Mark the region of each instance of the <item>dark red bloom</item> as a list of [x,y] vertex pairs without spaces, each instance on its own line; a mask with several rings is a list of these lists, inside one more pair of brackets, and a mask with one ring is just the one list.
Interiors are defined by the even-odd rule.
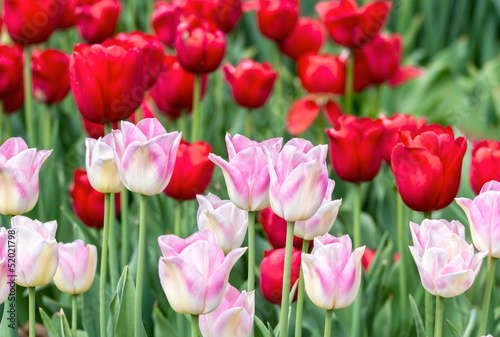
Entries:
[[187,16],[190,15],[194,15],[205,20],[211,21],[223,31],[227,33],[233,30],[242,14],[242,0],[178,0],[175,2],[178,7],[182,8],[183,14]]
[[[69,189],[70,194],[72,201],[73,209],[76,214],[87,226],[97,228],[102,228],[104,221],[104,194],[97,191],[91,187],[86,171],[83,169],[78,168],[74,171],[73,182]],[[120,210],[120,199],[119,194],[115,196],[115,216],[117,216]]]
[[258,23],[262,34],[272,40],[279,42],[291,34],[297,23],[299,15],[299,5],[298,0],[259,0],[259,6],[257,12]]
[[112,36],[116,28],[118,17],[120,12],[121,4],[119,0],[82,0],[76,10],[79,30],[81,35],[84,40],[92,44],[99,43]]
[[359,118],[349,115],[344,115],[338,119],[339,127],[335,129],[331,128],[326,131],[330,144],[330,157],[334,171],[341,179],[355,183],[364,182],[373,180],[379,171],[381,165],[383,150],[380,145],[384,132],[384,126],[380,119],[374,120],[367,118]]
[[[270,206],[261,211],[259,215],[259,221],[262,225],[267,239],[272,246],[276,249],[281,248],[285,248],[286,242],[287,221],[280,217],[275,214]],[[294,236],[293,242],[293,246],[297,249],[302,250],[303,239]]]
[[176,3],[172,2],[162,1],[156,1],[154,10],[151,19],[151,23],[154,30],[157,36],[164,44],[168,46],[173,47],[175,41],[175,37],[177,26],[180,22],[181,10]]
[[472,190],[478,195],[486,181],[487,182],[493,180],[500,181],[500,142],[493,140],[484,140],[476,143],[473,143],[470,166],[469,173],[469,177]]
[[228,82],[232,89],[233,96],[236,102],[240,105],[251,109],[258,108],[264,105],[268,98],[273,88],[274,83],[277,77],[277,74],[269,63],[259,63],[249,59],[243,59],[235,68],[230,64],[225,65],[223,69],[226,81]]
[[[277,249],[264,252],[264,258],[262,261],[260,268],[260,289],[264,297],[268,302],[279,305],[281,304],[282,296],[283,284],[284,268],[285,248]],[[292,254],[291,270],[290,287],[290,291],[300,275],[301,251],[294,248]],[[294,296],[293,301],[297,300],[297,290]]]
[[280,50],[289,57],[296,61],[302,56],[310,53],[317,54],[324,44],[326,37],[326,32],[323,24],[319,21],[312,18],[304,17],[299,19],[295,27],[291,33],[282,40],[279,43]]
[[62,101],[66,96],[70,90],[69,75],[69,56],[63,52],[53,49],[48,49],[42,52],[37,49],[34,49],[32,55],[33,87],[33,96],[38,101],[49,105]]
[[63,12],[60,20],[57,26],[58,29],[66,29],[77,25],[78,21],[78,18],[76,14],[76,8],[80,2],[81,0],[66,0],[64,4],[63,5]]
[[23,48],[18,45],[11,46],[1,45],[0,48],[0,99],[2,100],[3,110],[4,113],[12,113],[20,109],[23,105],[24,100],[23,61]]
[[342,94],[345,90],[345,81],[346,71],[345,64],[339,57],[326,54],[322,55],[314,54],[309,54],[300,58],[297,65],[297,73],[304,88],[310,93],[325,93]]

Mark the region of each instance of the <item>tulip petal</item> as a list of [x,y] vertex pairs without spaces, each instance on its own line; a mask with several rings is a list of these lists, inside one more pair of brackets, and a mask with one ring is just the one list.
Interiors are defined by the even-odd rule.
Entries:
[[328,310],[333,309],[335,305],[334,300],[336,284],[337,281],[332,271],[326,262],[313,255],[302,253],[302,265],[305,288],[308,296],[315,305],[323,309]]
[[297,135],[303,132],[309,128],[313,123],[319,114],[320,112],[320,107],[312,100],[308,97],[304,97],[294,102],[289,111],[287,117],[287,131],[293,135]]

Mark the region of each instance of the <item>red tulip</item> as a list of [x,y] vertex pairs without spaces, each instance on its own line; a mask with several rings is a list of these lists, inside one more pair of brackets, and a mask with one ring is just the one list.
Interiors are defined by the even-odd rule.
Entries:
[[259,63],[249,59],[244,59],[238,64],[236,68],[229,64],[225,65],[223,69],[226,81],[228,82],[232,89],[233,96],[236,102],[240,105],[251,109],[258,108],[264,105],[268,98],[273,88],[274,83],[277,77],[277,74],[269,63]]
[[194,15],[205,20],[211,21],[223,31],[227,33],[233,30],[242,14],[242,1],[240,0],[176,0],[177,7],[181,7],[184,15]]
[[[104,213],[104,194],[94,190],[90,184],[86,171],[83,169],[78,168],[74,171],[73,182],[69,189],[73,207],[75,213],[88,227],[101,228],[103,227]],[[118,194],[115,198],[115,216],[117,216],[120,210],[120,199]]]
[[257,11],[257,15],[259,27],[263,35],[275,41],[279,42],[291,34],[297,23],[299,15],[299,5],[298,0],[259,0],[259,7]]
[[368,273],[371,264],[376,255],[376,250],[373,250],[367,247],[366,247],[363,255],[361,261],[363,267],[366,273],[367,271]]
[[164,44],[168,46],[173,47],[175,41],[175,37],[177,26],[180,22],[181,10],[175,2],[156,1],[154,10],[151,19],[151,23],[156,35]]
[[131,44],[131,48],[137,48],[141,54],[143,62],[143,82],[146,89],[150,89],[156,82],[162,70],[165,53],[162,45],[156,36],[146,34],[139,31],[129,33],[120,33],[114,38],[117,40],[126,42]]
[[[160,112],[169,116],[173,119],[178,118],[182,110],[186,110],[190,111],[192,108],[194,80],[194,74],[183,69],[176,56],[167,55],[164,59],[164,66],[156,84],[150,91],[151,96]],[[206,85],[206,77],[204,74],[201,81],[202,98],[204,94]]]
[[42,52],[37,49],[34,49],[32,55],[33,87],[33,94],[35,99],[40,102],[47,104],[52,104],[57,103],[63,100],[69,91],[70,87],[69,78],[69,57],[63,52],[53,49],[48,49]]
[[242,0],[219,0],[216,2],[217,14],[217,24],[223,32],[228,33],[232,31],[236,26],[242,14]]
[[208,187],[211,181],[215,165],[208,159],[208,155],[212,150],[210,144],[200,141],[193,143],[189,143],[183,140],[179,146],[177,153],[176,160],[172,177],[164,192],[167,195],[178,200],[188,200],[195,199],[197,194],[203,194]]
[[426,123],[426,119],[425,117],[417,121],[416,117],[409,115],[405,115],[397,113],[389,118],[382,116],[380,118],[383,123],[385,131],[382,139],[383,157],[386,163],[390,166],[391,164],[391,156],[394,146],[398,143],[399,139],[399,131],[409,131],[413,133],[418,132]]
[[66,0],[66,1],[63,5],[63,12],[60,20],[57,26],[58,29],[66,29],[77,25],[78,24],[78,20],[75,10],[76,12],[76,7],[77,7],[81,0]]
[[[283,282],[284,268],[285,248],[277,249],[264,252],[264,258],[262,261],[260,268],[260,289],[265,299],[269,302],[277,305],[281,304],[282,296]],[[300,275],[301,251],[294,248],[292,254],[290,287],[290,291]],[[297,300],[297,290],[294,296],[293,301]]]
[[493,140],[484,140],[473,144],[469,173],[470,183],[473,191],[478,195],[484,184],[492,180],[500,181],[500,142]]
[[78,18],[78,24],[80,33],[83,39],[92,44],[98,43],[102,42],[113,35],[117,24],[118,18],[120,12],[121,4],[119,0],[83,0],[76,9],[76,13]]
[[63,12],[64,2],[59,0],[4,0],[4,22],[10,36],[15,43],[22,44],[37,44],[47,41],[59,22]]
[[416,211],[429,212],[441,209],[449,205],[457,195],[460,182],[462,163],[467,147],[467,143],[465,137],[460,137],[455,140],[453,131],[450,126],[444,127],[437,125],[430,125],[422,128],[420,132],[414,135],[408,131],[400,132],[400,141],[393,149],[391,160],[391,167],[395,177],[398,190],[403,200],[407,206]]
[[296,61],[302,56],[310,53],[317,54],[324,44],[326,37],[326,33],[323,24],[319,21],[312,18],[304,17],[299,19],[295,27],[291,33],[282,40],[279,43],[280,50],[289,57]]
[[[261,211],[259,215],[259,221],[262,225],[267,239],[272,246],[276,249],[281,248],[285,248],[286,242],[287,221],[280,217],[275,214],[270,206]],[[295,236],[294,236],[293,241],[293,246],[297,249],[302,250],[303,240]]]
[[300,58],[297,65],[297,73],[304,88],[310,93],[327,93],[342,94],[345,89],[345,78],[346,74],[345,63],[341,61],[339,57],[327,54],[321,55],[309,54]]
[[315,7],[321,19],[325,24],[333,40],[337,43],[351,49],[359,49],[368,43],[377,36],[380,30],[385,23],[389,12],[392,6],[392,2],[382,1],[375,1],[366,3],[363,7],[359,8],[354,0],[336,0],[338,1],[319,2]]
[[8,114],[9,114],[13,113],[17,111],[23,106],[24,102],[24,89],[23,87],[19,87],[13,94],[2,98],[3,113]]
[[194,16],[191,16],[180,23],[177,28],[175,46],[178,55],[178,59],[183,68],[188,71],[198,74],[208,73],[214,71],[220,64],[224,56],[225,50],[225,34],[212,23]]
[[0,99],[2,100],[3,112],[6,113],[12,113],[18,110],[22,107],[24,102],[23,71],[23,48],[18,45],[10,46],[4,45],[0,45]]
[[108,46],[79,44],[74,47],[74,51],[70,59],[70,83],[78,109],[85,119],[97,123],[108,123],[127,119],[137,108],[143,100],[145,88],[142,81],[143,73],[141,56],[137,50],[128,50],[120,46]]
[[326,119],[330,125],[336,127],[338,124],[338,120],[342,115],[342,111],[339,105],[335,101],[330,100],[325,103],[318,104],[312,95],[300,99],[294,102],[289,111],[287,117],[287,131],[293,135],[298,135],[308,129],[316,119],[322,110]]
[[379,119],[373,121],[369,118],[357,118],[350,115],[346,115],[338,118],[339,127],[335,129],[328,129],[326,132],[329,138],[330,144],[330,157],[334,171],[341,179],[355,183],[369,181],[373,180],[379,171],[382,159],[382,149],[380,145],[384,132],[383,122]]

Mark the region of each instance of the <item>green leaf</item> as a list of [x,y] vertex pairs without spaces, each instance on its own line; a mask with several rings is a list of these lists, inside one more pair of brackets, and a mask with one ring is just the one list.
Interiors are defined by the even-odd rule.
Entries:
[[392,297],[390,297],[383,306],[381,310],[375,315],[375,322],[373,334],[375,336],[390,336],[392,327],[392,314],[391,310],[392,304]]
[[46,329],[49,336],[50,337],[60,337],[60,336],[54,324],[50,318],[42,308],[39,308],[40,316],[41,314],[42,321]]
[[257,325],[257,326],[261,332],[261,334],[265,337],[269,337],[271,336],[271,332],[270,331],[265,325],[259,317],[255,315],[254,318],[255,325]]
[[409,298],[411,307],[414,317],[417,334],[417,337],[424,337],[427,335],[426,334],[423,322],[417,306],[414,300],[412,295],[410,293]]
[[[173,336],[183,337],[179,335],[179,331],[176,331],[176,327],[165,317],[159,308],[156,302],[154,303],[152,316],[153,314],[154,330],[154,336],[160,336],[164,335],[169,336],[175,335]],[[180,315],[182,314],[177,314]]]
[[275,336],[279,335],[279,330],[280,324],[277,325],[273,331],[271,324],[268,321],[267,325],[268,324],[269,337],[277,337]]
[[128,266],[125,266],[124,270],[122,274],[123,282],[123,286],[117,290],[118,295],[120,299],[120,303],[117,321],[116,323],[115,330],[116,336],[125,336],[129,335],[131,331],[134,331],[135,313],[135,288],[133,279]]
[[[14,328],[10,328],[8,325],[12,323],[9,320],[9,314],[5,311],[6,306],[10,306],[11,301],[8,298],[4,303],[4,311],[2,319],[0,326],[0,336],[11,337],[18,337],[18,334],[17,323],[14,319],[13,325],[14,323]],[[14,307],[14,312],[16,312],[15,309]]]
[[82,307],[82,320],[84,329],[89,336],[100,336],[99,325],[100,320],[99,313],[99,287],[100,279],[99,275],[96,275],[93,283],[90,289],[86,292],[81,295],[83,304]]
[[462,337],[462,336],[458,331],[454,325],[447,319],[446,321],[448,324],[453,333],[454,336],[457,337]]
[[61,328],[61,333],[62,331],[61,337],[70,337],[72,336],[71,331],[69,327],[68,321],[63,309],[61,307],[61,309],[58,315]]

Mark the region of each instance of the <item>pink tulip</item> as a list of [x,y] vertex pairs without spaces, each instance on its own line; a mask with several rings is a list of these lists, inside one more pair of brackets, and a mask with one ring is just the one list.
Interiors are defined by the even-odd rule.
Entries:
[[33,209],[37,201],[39,193],[39,172],[42,165],[52,151],[38,151],[33,148],[29,148],[22,138],[10,138],[0,146],[0,180],[2,184],[0,191],[0,214],[9,215],[18,215],[28,212]]
[[223,298],[216,310],[209,314],[200,316],[199,322],[199,326],[203,337],[210,337],[214,336],[223,337],[249,337],[254,323],[255,303],[255,291],[250,292],[242,291],[241,293],[234,287],[228,284]]
[[465,198],[456,198],[458,204],[465,212],[469,221],[472,239],[474,245],[478,251],[487,251],[488,255],[496,258],[500,258],[500,182],[496,181],[490,181],[483,185],[479,195],[472,200]]
[[90,138],[86,138],[85,142],[86,148],[86,169],[90,183],[94,189],[101,193],[118,193],[122,191],[124,187],[122,182],[115,162],[113,149],[114,147],[114,140],[112,134],[109,134],[104,137],[97,140]]
[[360,286],[361,276],[361,259],[364,253],[365,246],[356,249],[352,253],[352,243],[350,237],[347,235],[337,238],[329,234],[314,239],[314,247],[311,254],[302,253],[302,264],[306,292],[313,303],[320,308],[328,310],[344,308],[350,305],[355,299]]
[[201,232],[197,232],[184,240],[174,235],[165,235],[158,238],[159,245],[164,256],[159,258],[159,276],[163,289],[172,308],[179,313],[195,315],[206,314],[213,311],[219,306],[225,291],[231,269],[236,262],[245,252],[247,248],[237,248],[225,256],[213,231],[207,230]]
[[224,254],[227,254],[234,249],[241,247],[245,236],[248,225],[248,213],[238,208],[230,200],[222,200],[215,195],[209,193],[207,196],[197,195],[199,206],[197,216],[198,229],[201,231],[211,229],[216,235]]
[[214,154],[209,154],[209,159],[222,169],[230,200],[238,207],[244,210],[251,211],[256,211],[261,210],[269,206],[269,186],[270,180],[268,167],[269,163],[266,154],[267,150],[272,163],[278,156],[279,150],[282,145],[282,139],[278,138],[270,139],[260,143],[251,140],[243,136],[237,134],[232,138],[229,133],[225,137],[229,158],[229,162]]
[[475,254],[473,245],[469,245],[465,240],[464,227],[460,222],[456,221],[449,222],[445,220],[430,220],[426,219],[419,225],[410,221],[410,227],[412,235],[414,246],[410,246],[410,251],[417,265],[423,286],[427,291],[436,296],[446,297],[445,298],[457,296],[466,291],[472,284],[479,271],[482,261],[487,252],[480,252]]
[[89,290],[94,280],[97,264],[97,250],[95,245],[87,245],[81,240],[77,240],[67,244],[59,244],[59,264],[54,279],[54,283],[60,291],[70,294],[80,294]]
[[57,228],[57,221],[52,221],[44,223],[37,220],[32,220],[24,216],[19,215],[12,218],[11,222],[12,226],[16,231],[16,283],[21,286],[26,287],[44,286],[52,280],[56,272],[59,258],[59,247],[55,239],[55,235]]
[[0,229],[0,304],[6,301],[9,294],[11,288],[9,283],[6,283],[12,280],[7,276],[15,273],[10,273],[8,266],[9,263],[8,258],[8,238],[9,236],[7,231],[3,226]]
[[155,118],[142,119],[137,125],[122,120],[121,130],[114,130],[112,134],[114,138],[114,147],[115,161],[118,168],[118,172],[125,187],[131,191],[149,196],[161,193],[166,187],[172,175],[175,163],[177,150],[182,136],[180,132],[175,132],[167,133],[165,129],[159,121]]
[[294,235],[305,240],[313,240],[315,237],[324,235],[329,232],[333,225],[333,224],[337,217],[342,200],[340,199],[332,201],[332,197],[331,197],[335,184],[334,180],[329,180],[326,194],[320,207],[316,213],[309,219],[305,221],[296,221],[294,228]]
[[328,172],[326,164],[326,158],[328,150],[328,145],[323,145],[315,146],[310,142],[303,139],[295,138],[286,143],[280,153],[276,161],[269,153],[268,155],[270,182],[270,204],[275,214],[288,221],[304,221],[310,219],[318,210],[322,203],[328,187]]

